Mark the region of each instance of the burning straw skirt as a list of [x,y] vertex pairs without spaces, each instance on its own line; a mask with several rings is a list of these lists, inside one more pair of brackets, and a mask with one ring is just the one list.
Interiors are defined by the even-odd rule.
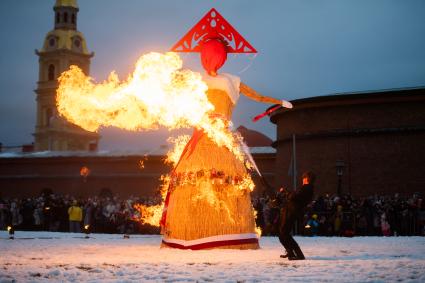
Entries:
[[254,210],[251,203],[250,192],[244,185],[248,179],[251,180],[243,163],[231,152],[225,146],[219,147],[205,134],[199,131],[195,131],[172,175],[166,200],[162,222],[163,228],[163,236],[162,247],[168,247],[186,249],[203,249],[220,248],[243,249],[259,249],[258,236],[255,230]]

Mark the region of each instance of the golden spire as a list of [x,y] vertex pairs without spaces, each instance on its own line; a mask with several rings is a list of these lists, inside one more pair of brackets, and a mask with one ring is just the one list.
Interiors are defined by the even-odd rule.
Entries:
[[54,5],[55,9],[57,7],[73,7],[78,9],[78,7],[77,0],[56,0],[55,7]]

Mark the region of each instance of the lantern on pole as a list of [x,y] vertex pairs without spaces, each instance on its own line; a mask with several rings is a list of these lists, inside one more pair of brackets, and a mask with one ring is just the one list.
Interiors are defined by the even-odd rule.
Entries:
[[83,179],[83,182],[86,182],[87,181],[87,177],[88,177],[90,173],[90,169],[88,167],[84,166],[82,167],[81,167],[80,171],[80,175]]

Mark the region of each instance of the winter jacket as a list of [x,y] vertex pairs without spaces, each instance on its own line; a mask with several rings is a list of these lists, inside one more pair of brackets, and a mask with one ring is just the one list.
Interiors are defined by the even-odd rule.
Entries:
[[82,209],[78,206],[72,206],[68,209],[69,221],[77,221],[81,222],[82,220]]
[[308,184],[309,185],[302,185],[289,195],[289,200],[287,206],[287,213],[291,215],[301,216],[304,215],[304,211],[307,205],[311,202],[313,198],[314,188],[313,186]]

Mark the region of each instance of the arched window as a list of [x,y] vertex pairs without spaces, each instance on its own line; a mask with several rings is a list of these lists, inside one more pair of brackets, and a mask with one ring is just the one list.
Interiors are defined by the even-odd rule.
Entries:
[[49,81],[53,81],[55,78],[55,66],[52,64],[50,64],[48,68],[48,79]]
[[60,14],[58,11],[56,14],[56,23],[60,23]]
[[64,14],[64,22],[67,23],[68,21],[68,14],[66,11]]
[[48,41],[49,45],[49,47],[54,47],[56,44],[56,39],[54,37],[50,37]]
[[74,13],[73,13],[71,17],[71,21],[73,25],[74,24],[76,23],[76,17]]
[[53,116],[53,112],[51,108],[47,108],[46,111],[46,117],[45,124],[48,128],[51,124],[51,120]]

